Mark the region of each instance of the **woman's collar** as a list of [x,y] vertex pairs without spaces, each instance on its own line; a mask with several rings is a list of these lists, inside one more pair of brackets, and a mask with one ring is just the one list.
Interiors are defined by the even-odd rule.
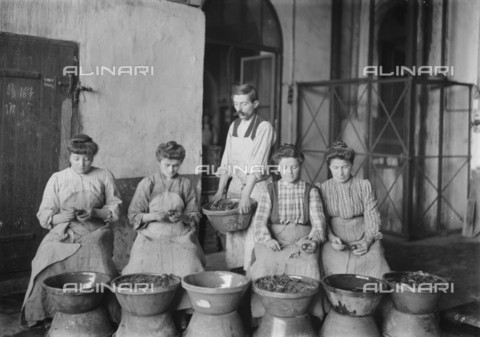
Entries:
[[284,185],[289,186],[293,186],[299,184],[301,180],[300,178],[296,180],[297,181],[291,183],[286,181],[282,178],[279,182],[283,184]]
[[336,180],[333,177],[332,180],[337,184],[342,185],[346,184],[351,183],[352,179],[353,179],[353,175],[350,175],[350,176],[346,181],[342,182],[340,182]]

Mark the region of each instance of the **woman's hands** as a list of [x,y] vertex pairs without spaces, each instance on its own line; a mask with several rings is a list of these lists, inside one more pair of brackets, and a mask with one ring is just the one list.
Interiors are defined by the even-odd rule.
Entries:
[[150,213],[147,213],[142,216],[142,223],[159,222],[163,222],[168,221],[168,217],[167,213],[161,213],[154,212]]
[[186,223],[190,221],[190,217],[186,214],[180,211],[176,210],[169,210],[168,212],[164,212],[158,213],[157,212],[149,213],[144,214],[142,218],[142,223],[159,222],[168,222],[175,223],[181,221]]
[[306,238],[299,240],[296,244],[301,247],[301,250],[306,253],[309,254],[313,254],[317,248],[318,245],[317,242],[309,238]]
[[85,222],[91,219],[96,218],[106,221],[112,220],[111,219],[112,215],[110,210],[106,209],[90,208],[92,209],[82,209],[76,210],[74,211],[76,215],[76,219],[81,222]]
[[270,239],[265,242],[265,244],[266,246],[273,251],[279,251],[281,250],[281,246],[280,246],[279,242],[273,239]]
[[360,256],[365,254],[368,253],[370,246],[373,244],[374,240],[373,238],[365,238],[355,243],[356,247],[357,248],[352,251],[353,254],[358,255]]
[[328,235],[329,241],[331,242],[332,246],[335,250],[341,251],[347,248],[351,249],[353,254],[360,256],[368,253],[370,246],[373,244],[374,240],[373,238],[364,238],[349,245],[344,243],[341,239],[330,232]]
[[338,237],[331,232],[329,232],[328,235],[328,239],[331,243],[333,248],[336,250],[341,251],[345,249],[346,247],[346,246],[339,237]]
[[104,220],[108,220],[111,218],[111,214],[110,210],[106,209],[97,209],[93,208],[89,209],[75,209],[70,210],[62,210],[60,213],[56,214],[52,217],[52,225],[57,225],[61,223],[69,222],[75,220],[81,222],[85,222],[93,218],[98,218]]
[[62,210],[62,212],[54,215],[52,218],[51,224],[54,226],[62,223],[69,222],[75,219],[76,217],[75,211],[71,210]]
[[180,211],[176,210],[169,210],[167,213],[168,219],[171,223],[175,223],[181,221],[186,223],[190,221],[191,220],[189,216],[186,214]]
[[78,210],[75,210],[76,217],[78,221],[83,222],[85,222],[92,218],[94,214],[94,210],[92,209],[84,210],[86,209],[82,209]]

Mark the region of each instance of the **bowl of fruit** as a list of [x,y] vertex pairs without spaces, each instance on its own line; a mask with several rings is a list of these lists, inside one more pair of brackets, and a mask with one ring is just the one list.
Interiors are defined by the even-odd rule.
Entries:
[[249,226],[252,215],[258,203],[254,199],[250,198],[251,205],[249,213],[239,213],[239,206],[240,198],[225,198],[216,203],[210,202],[206,204],[202,207],[203,214],[205,214],[214,229],[224,234],[228,232],[233,232],[243,230]]
[[429,314],[433,312],[437,306],[443,293],[451,290],[451,284],[445,279],[441,277],[421,271],[395,271],[384,274],[383,279],[394,289],[391,294],[393,303],[396,309],[402,312],[413,314]]
[[306,314],[311,301],[319,289],[319,282],[313,279],[304,276],[281,274],[261,277],[253,282],[253,291],[260,296],[260,299],[265,309],[270,315],[278,317],[294,317]]

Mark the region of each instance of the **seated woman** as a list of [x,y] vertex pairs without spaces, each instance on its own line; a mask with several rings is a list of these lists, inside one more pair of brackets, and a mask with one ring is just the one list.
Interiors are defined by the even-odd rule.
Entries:
[[[190,180],[179,175],[178,171],[185,157],[185,148],[174,141],[158,145],[156,156],[159,163],[159,171],[153,175],[145,178],[138,185],[128,211],[129,220],[138,234],[131,251],[129,262],[121,274],[142,273],[172,273],[181,277],[186,275],[204,270],[205,264],[205,256],[197,238],[196,227],[200,218],[196,195]],[[178,289],[175,304],[176,310],[187,309],[192,307],[185,292]]]
[[[301,166],[304,160],[304,155],[292,145],[283,145],[273,154],[272,159],[278,166],[278,170],[282,179],[269,185],[268,190],[261,197],[256,214],[253,220],[255,245],[253,263],[247,273],[253,281],[261,277],[276,274],[286,274],[304,276],[320,281],[321,277],[319,265],[319,245],[325,240],[325,221],[319,191],[314,187],[300,179]],[[257,318],[263,316],[265,311],[257,296],[253,293],[252,300],[252,317]],[[311,313],[321,319],[324,314],[320,293],[312,306]]]
[[48,318],[52,318],[55,312],[44,293],[41,284],[47,277],[66,272],[85,271],[100,272],[115,277],[118,273],[112,260],[113,250],[113,232],[109,223],[118,220],[121,200],[113,175],[109,171],[92,166],[93,159],[99,149],[97,145],[88,135],[80,134],[70,140],[67,147],[70,153],[70,167],[53,174],[47,183],[37,216],[41,226],[50,230],[41,243],[32,262],[32,272],[21,313],[21,323],[25,326],[32,326]]
[[322,254],[323,267],[326,275],[345,273],[359,274],[382,279],[384,273],[390,271],[380,241],[382,235],[379,230],[381,223],[380,215],[377,208],[377,202],[369,181],[351,176],[351,171],[355,156],[355,151],[342,142],[337,142],[326,152],[326,161],[333,177],[321,184],[316,184],[320,189],[328,224],[328,241],[323,245]]

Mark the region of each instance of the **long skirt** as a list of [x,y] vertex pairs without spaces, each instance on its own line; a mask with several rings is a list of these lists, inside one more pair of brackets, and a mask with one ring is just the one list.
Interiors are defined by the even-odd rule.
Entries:
[[[137,273],[161,273],[174,274],[181,277],[204,270],[206,265],[204,254],[197,237],[196,232],[188,230],[186,226],[182,223],[150,223],[146,229],[140,230],[132,247],[131,254],[129,262],[122,272],[122,275]],[[187,294],[183,288],[179,288],[172,303],[172,309],[177,310],[188,309],[192,307]],[[163,235],[168,232],[172,234],[169,235]],[[160,229],[155,233],[155,228]]]
[[[25,297],[21,314],[21,325],[26,326],[31,326],[47,318],[53,318],[55,312],[42,286],[42,282],[48,277],[62,273],[84,271],[104,273],[113,278],[119,274],[112,259],[113,251],[113,232],[109,224],[103,226],[91,232],[80,237],[72,231],[68,223],[58,225],[47,234],[40,245],[32,262],[32,273],[30,281]],[[114,321],[118,321],[119,309],[113,295],[109,293],[105,302]]]

